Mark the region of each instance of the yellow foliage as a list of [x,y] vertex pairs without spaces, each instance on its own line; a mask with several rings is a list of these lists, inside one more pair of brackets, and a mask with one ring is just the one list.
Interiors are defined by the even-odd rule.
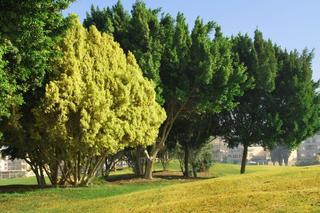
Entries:
[[60,138],[72,146],[82,150],[87,149],[93,150],[95,154],[107,153],[111,154],[126,147],[134,147],[138,145],[146,146],[154,143],[157,136],[159,127],[166,117],[165,112],[155,100],[154,86],[152,82],[143,77],[142,73],[134,57],[131,53],[126,56],[118,43],[114,41],[112,37],[106,34],[102,34],[93,26],[87,31],[78,20],[74,20],[74,25],[68,32],[60,47],[64,55],[56,63],[56,69],[57,77],[47,84],[44,105],[35,111],[49,128],[48,131],[51,137]]

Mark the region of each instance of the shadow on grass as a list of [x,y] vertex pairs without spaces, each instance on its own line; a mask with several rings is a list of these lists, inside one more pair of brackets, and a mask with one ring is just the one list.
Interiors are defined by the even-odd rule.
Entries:
[[209,176],[202,173],[200,173],[198,177],[184,177],[182,173],[183,172],[177,171],[156,171],[152,173],[155,178],[159,178],[167,180],[201,180],[214,178],[211,176]]
[[0,186],[0,193],[22,193],[32,191],[36,191],[34,190],[41,189],[52,188],[52,186],[50,185],[45,186],[41,187],[37,185],[28,185],[19,184],[15,185],[8,185]]
[[107,180],[109,182],[110,182],[124,181],[138,178],[140,178],[134,174],[121,174],[117,175],[113,175],[108,177]]
[[[153,173],[153,177],[156,181],[158,179],[167,180],[183,180],[181,181],[190,180],[202,180],[214,178],[213,176],[210,176],[203,174],[200,173],[199,177],[187,177],[189,178],[184,177],[182,173],[178,171],[154,171]],[[149,180],[142,178],[144,177],[137,176],[134,174],[121,174],[117,175],[113,175],[108,177],[107,180],[109,182],[132,182],[149,181]]]

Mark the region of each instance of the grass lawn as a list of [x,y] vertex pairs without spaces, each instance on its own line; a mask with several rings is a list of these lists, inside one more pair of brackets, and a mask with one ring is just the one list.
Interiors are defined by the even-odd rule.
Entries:
[[[81,188],[53,188],[12,193],[0,193],[0,212],[320,212],[320,166],[300,167],[248,166],[248,173],[244,175],[239,175],[239,165],[215,164],[210,170],[208,175],[216,178],[193,180],[175,179],[171,180],[159,178],[149,181],[138,179],[124,181],[103,183],[89,187]],[[24,180],[30,185],[30,179],[24,179],[0,180],[0,185],[17,183],[22,184]],[[178,170],[179,165],[173,161],[170,170]],[[113,175],[124,174],[124,170]],[[158,164],[154,170],[160,169]]]

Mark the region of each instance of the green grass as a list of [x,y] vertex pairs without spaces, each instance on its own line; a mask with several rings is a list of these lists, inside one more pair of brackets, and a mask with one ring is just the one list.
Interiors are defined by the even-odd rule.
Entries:
[[[219,178],[200,180],[166,180],[158,179],[151,181],[138,180],[132,181],[109,183],[83,188],[54,188],[16,193],[0,193],[0,212],[320,212],[320,166],[301,167],[248,166],[246,175],[239,175],[239,165],[217,164],[210,169],[209,174]],[[30,183],[29,179],[10,179],[9,183],[23,182]],[[179,165],[174,161],[170,168],[176,171]],[[4,180],[0,180],[0,184],[4,185]]]
[[20,185],[21,184],[29,185],[33,185],[37,183],[35,177],[24,177],[22,178],[3,179],[0,179],[0,186],[7,185],[11,185],[16,184]]

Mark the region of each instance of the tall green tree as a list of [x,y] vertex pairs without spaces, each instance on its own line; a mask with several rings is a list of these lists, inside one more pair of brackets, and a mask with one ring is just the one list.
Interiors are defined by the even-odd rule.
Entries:
[[276,86],[272,96],[274,100],[273,105],[276,111],[277,111],[282,122],[281,130],[278,135],[277,141],[280,146],[284,146],[291,150],[297,147],[305,139],[313,135],[318,131],[320,126],[319,120],[319,95],[317,91],[318,87],[318,83],[315,83],[312,79],[312,67],[311,63],[313,58],[313,52],[309,52],[305,50],[301,53],[294,51],[289,52],[284,51],[277,47],[277,56],[279,71],[276,80]]
[[270,40],[268,41],[264,39],[261,32],[256,29],[253,41],[248,35],[239,35],[233,38],[233,51],[238,54],[240,62],[244,64],[247,68],[247,74],[252,82],[252,86],[247,88],[245,95],[236,99],[239,103],[237,107],[229,111],[226,111],[221,114],[220,121],[223,136],[230,148],[231,147],[243,146],[243,150],[240,173],[244,173],[247,159],[248,147],[252,145],[260,145],[264,147],[273,147],[275,142],[275,136],[281,125],[281,122],[275,110],[271,110],[272,104],[271,94],[274,90],[275,86],[275,79],[277,71],[277,62],[273,45]]
[[[37,123],[34,127],[40,131],[35,131],[34,140],[48,141],[62,153],[54,153],[58,158],[58,166],[63,165],[63,174],[68,182],[74,185],[87,185],[101,167],[106,157],[110,154],[114,154],[127,147],[145,146],[153,144],[157,136],[159,127],[165,118],[165,112],[155,100],[154,84],[145,78],[134,57],[130,52],[126,56],[118,43],[114,42],[112,36],[100,33],[93,25],[88,31],[77,21],[74,27],[68,31],[67,35],[60,47],[63,53],[63,57],[56,61],[56,77],[46,85],[46,91],[45,96],[40,107],[34,110]],[[49,158],[54,154],[49,152]]]
[[[161,76],[165,100],[165,107],[168,117],[161,128],[159,136],[149,153],[147,168],[145,178],[151,178],[152,159],[154,159],[160,149],[164,146],[169,135],[172,127],[178,117],[187,114],[202,113],[206,112],[217,113],[224,109],[231,109],[237,104],[234,100],[235,97],[242,94],[242,88],[246,83],[245,69],[237,61],[236,57],[232,54],[230,41],[227,38],[223,37],[219,26],[212,22],[205,24],[199,17],[196,21],[191,34],[188,33],[188,28],[183,14],[178,14],[174,28],[170,29],[171,24],[166,24],[170,28],[166,31],[172,31],[172,39],[168,38],[169,43],[165,48],[162,60],[160,72]],[[214,29],[215,35],[213,41],[209,36]]]

